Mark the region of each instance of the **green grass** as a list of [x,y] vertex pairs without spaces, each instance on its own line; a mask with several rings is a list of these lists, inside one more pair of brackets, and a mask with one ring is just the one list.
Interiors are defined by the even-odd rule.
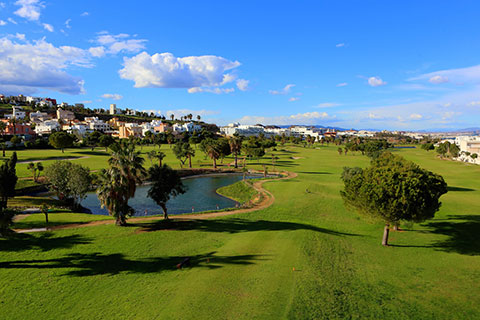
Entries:
[[[480,288],[478,281],[480,268],[480,167],[438,159],[435,154],[418,149],[403,149],[396,152],[443,176],[451,188],[442,198],[443,205],[434,219],[402,231],[391,233],[391,247],[381,247],[382,225],[369,223],[358,215],[345,209],[339,194],[342,184],[339,177],[343,166],[367,166],[369,159],[359,154],[338,155],[335,145],[313,149],[290,146],[283,152],[277,151],[276,169],[298,172],[295,179],[266,182],[263,186],[275,195],[275,204],[265,210],[194,222],[136,224],[123,228],[108,225],[31,234],[0,240],[0,318],[21,319],[281,319],[480,319]],[[87,220],[95,216],[69,213],[50,218],[63,223]],[[106,163],[106,156],[95,155],[88,159],[74,160],[93,168],[99,168]],[[185,258],[191,256],[191,266],[178,270],[175,266]],[[193,163],[206,166],[210,164],[199,151]],[[162,147],[167,153],[167,162],[178,167],[178,163],[167,147]],[[259,165],[254,160],[248,167],[261,169],[262,164],[271,165],[269,159],[261,159]],[[28,216],[41,226],[43,215]],[[34,224],[30,219],[22,222]]]
[[[108,216],[97,215],[78,213],[73,213],[67,210],[50,210],[48,215],[49,219],[49,227],[55,226],[81,223],[86,223],[91,221],[112,220],[112,218]],[[14,228],[19,229],[41,228],[46,226],[45,221],[45,215],[42,213],[33,213],[35,214],[30,214],[25,218],[18,221],[14,223]]]
[[258,194],[258,193],[248,182],[244,181],[239,181],[234,184],[217,189],[217,193],[224,196],[232,199],[242,204],[252,200],[254,196]]

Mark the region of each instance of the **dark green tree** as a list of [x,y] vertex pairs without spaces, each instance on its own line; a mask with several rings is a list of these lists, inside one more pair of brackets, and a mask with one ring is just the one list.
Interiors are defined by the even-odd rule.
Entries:
[[56,132],[50,135],[49,140],[50,145],[57,149],[61,149],[63,154],[65,148],[72,147],[75,140],[75,137],[65,132],[61,131],[60,132]]
[[165,164],[162,166],[154,165],[148,170],[149,175],[149,179],[152,183],[150,188],[148,191],[148,196],[154,200],[162,209],[164,213],[164,218],[168,220],[168,214],[166,204],[170,198],[177,196],[177,195],[185,193],[186,189],[182,182],[180,177],[176,171],[171,169],[170,167]]
[[440,196],[447,192],[447,185],[442,177],[424,169],[415,164],[389,152],[384,152],[376,160],[372,160],[371,166],[365,169],[357,168],[345,168],[342,177],[345,186],[341,194],[346,205],[353,208],[359,212],[384,221],[385,225],[382,245],[388,245],[389,228],[391,224],[397,224],[401,221],[421,222],[434,217],[435,212],[439,210],[441,204],[439,200]]

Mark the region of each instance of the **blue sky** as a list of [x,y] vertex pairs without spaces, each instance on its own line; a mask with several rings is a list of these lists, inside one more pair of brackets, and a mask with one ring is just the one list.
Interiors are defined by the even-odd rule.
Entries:
[[0,0],[0,93],[48,96],[72,103],[83,102],[91,108],[105,107],[114,102],[118,106],[178,115],[189,113],[200,114],[203,119],[221,124],[232,122],[274,124],[314,124],[339,127],[412,130],[436,128],[449,129],[480,126],[480,1],[291,1],[124,1],[78,1]]

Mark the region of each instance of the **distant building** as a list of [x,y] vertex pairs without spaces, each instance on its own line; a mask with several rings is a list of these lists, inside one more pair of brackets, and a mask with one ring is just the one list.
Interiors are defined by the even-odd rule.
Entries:
[[128,138],[132,136],[135,137],[142,137],[142,132],[143,128],[138,125],[133,123],[128,123],[123,126],[120,126],[118,130],[118,136],[121,140],[122,139]]
[[85,121],[89,129],[93,131],[97,131],[104,132],[110,130],[111,128],[109,124],[104,122],[103,120],[99,120],[98,117],[87,117],[86,116]]
[[154,132],[157,133],[164,133],[168,131],[172,131],[172,126],[170,124],[166,123],[156,123],[158,124],[154,125]]
[[74,112],[68,110],[64,110],[60,108],[58,108],[57,111],[57,119],[62,120],[71,121],[75,119],[75,115]]
[[49,134],[60,129],[60,126],[57,120],[48,120],[46,121],[45,121],[36,125],[35,130],[36,133],[41,135],[42,134]]
[[117,112],[116,108],[116,104],[110,104],[110,115],[115,115]]
[[5,118],[10,119],[14,118],[15,119],[24,119],[26,115],[26,114],[21,107],[16,106],[12,106],[12,114],[5,114]]
[[39,123],[48,120],[52,119],[52,117],[46,113],[37,111],[38,112],[32,112],[29,114],[30,120],[30,121],[34,123]]

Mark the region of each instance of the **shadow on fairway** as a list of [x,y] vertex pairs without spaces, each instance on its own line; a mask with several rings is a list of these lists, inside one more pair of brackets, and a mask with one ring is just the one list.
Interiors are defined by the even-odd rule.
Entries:
[[77,154],[92,156],[103,156],[110,155],[109,153],[104,150],[102,151],[88,151],[74,152]]
[[35,236],[27,234],[15,234],[8,238],[4,239],[0,239],[0,252],[15,252],[27,250],[36,250],[47,251],[55,249],[67,249],[80,244],[87,244],[91,242],[88,238],[80,235],[72,235],[60,237],[53,237],[53,233],[45,232],[38,236]]
[[[16,261],[0,262],[0,268],[9,269],[62,269],[66,268],[71,269],[62,275],[73,276],[113,275],[121,273],[138,273],[145,274],[177,269],[179,264],[185,260],[185,256],[160,257],[132,260],[119,253],[111,254],[105,254],[97,253],[85,254],[73,253],[57,259],[33,260],[20,260]],[[183,268],[196,268],[217,269],[227,265],[250,265],[255,263],[255,261],[268,260],[259,255],[247,255],[225,256],[216,255],[216,251],[205,254],[188,256],[190,262],[183,265]]]
[[431,245],[437,249],[448,252],[454,252],[467,255],[480,255],[480,215],[450,215],[447,219],[443,219],[439,221],[433,221],[424,225],[433,229],[429,232],[448,236],[448,238]]
[[447,190],[450,192],[454,192],[456,191],[461,192],[472,191],[476,191],[475,189],[459,187],[449,186],[448,185]]
[[268,231],[309,230],[337,236],[360,236],[355,234],[345,233],[318,227],[306,224],[289,222],[260,220],[256,221],[235,218],[231,219],[217,219],[195,220],[163,220],[149,224],[131,225],[134,226],[140,226],[141,228],[138,232],[148,232],[164,230],[195,230],[209,232],[217,232],[236,233],[243,232]]

